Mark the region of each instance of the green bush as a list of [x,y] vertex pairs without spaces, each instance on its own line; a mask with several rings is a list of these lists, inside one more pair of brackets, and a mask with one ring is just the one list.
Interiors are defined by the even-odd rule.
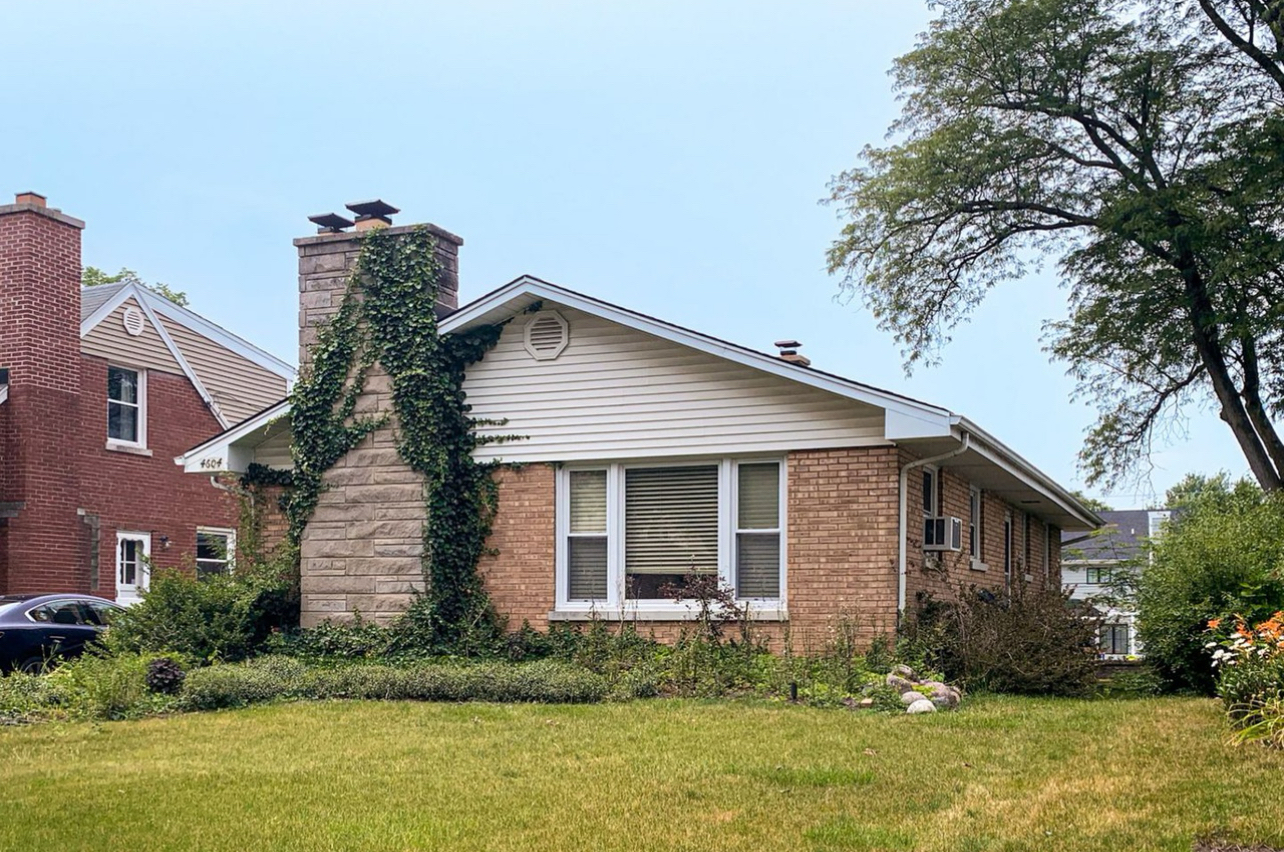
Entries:
[[0,678],[0,724],[16,724],[37,721],[50,715],[52,709],[56,707],[57,699],[56,692],[47,677],[16,672]]
[[1153,560],[1137,579],[1138,633],[1149,663],[1161,674],[1168,689],[1191,689],[1212,695],[1215,683],[1205,631],[1210,619],[1239,615],[1253,624],[1284,608],[1284,535],[1284,497],[1267,497],[1254,485],[1243,480],[1232,488],[1222,483],[1189,501],[1153,547]]
[[244,660],[258,651],[272,633],[297,623],[297,609],[289,565],[271,564],[240,571],[233,575],[196,576],[176,570],[156,570],[143,600],[116,617],[104,641],[116,653],[178,653],[200,663]]
[[1248,657],[1222,669],[1217,680],[1217,692],[1232,723],[1239,726],[1250,725],[1262,719],[1264,709],[1284,699],[1284,654],[1261,659]]
[[922,597],[915,619],[906,627],[906,645],[915,648],[925,659],[929,668],[941,671],[948,680],[969,689],[1013,694],[1087,696],[1096,688],[1096,643],[1099,621],[1090,610],[1072,601],[1063,589],[1035,584],[1016,584],[1009,595],[971,587],[960,591],[955,601],[946,602]]
[[355,660],[388,659],[393,638],[389,628],[364,619],[358,614],[351,622],[326,621],[312,628],[283,631],[269,637],[265,649],[268,653],[285,655],[321,664],[334,663],[349,663]]
[[153,655],[129,654],[110,655],[97,653],[87,653],[73,660],[65,662],[44,677],[53,702],[62,716],[82,720],[113,720],[138,718],[171,709],[174,701],[170,696],[156,693],[148,688],[147,679],[150,664],[157,658]]
[[339,698],[389,700],[585,703],[603,700],[609,690],[604,678],[579,668],[550,661],[522,664],[492,663],[473,664],[392,666],[372,664],[310,669],[299,661],[281,657],[269,657],[243,664],[214,666],[189,673],[181,695],[185,708],[203,710],[237,707],[279,699],[324,699]]

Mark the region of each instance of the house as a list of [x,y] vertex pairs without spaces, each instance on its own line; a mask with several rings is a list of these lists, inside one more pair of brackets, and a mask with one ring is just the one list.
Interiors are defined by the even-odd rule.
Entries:
[[1062,583],[1073,599],[1093,602],[1104,618],[1099,642],[1101,655],[1109,659],[1144,655],[1137,635],[1137,612],[1124,601],[1129,575],[1143,570],[1148,558],[1146,542],[1161,536],[1173,510],[1146,510],[1101,511],[1099,515],[1106,525],[1091,534],[1063,531]]
[[[482,573],[495,606],[512,624],[628,618],[663,637],[674,634],[693,613],[662,590],[692,567],[720,576],[770,637],[817,643],[843,617],[870,634],[888,631],[921,593],[948,594],[961,583],[1001,589],[1013,583],[1058,582],[1062,531],[1091,531],[1100,521],[1069,492],[978,425],[946,409],[811,367],[791,348],[782,355],[758,352],[527,276],[457,307],[459,237],[432,225],[431,230],[446,279],[438,298],[439,330],[446,334],[507,320],[497,347],[467,371],[464,387],[474,417],[505,421],[482,432],[522,435],[517,442],[482,446],[476,457],[512,463],[499,469],[499,507]],[[305,626],[356,613],[384,620],[404,608],[421,584],[423,489],[419,477],[399,459],[390,426],[369,437],[326,474],[326,489],[301,541],[302,620]],[[300,360],[306,369],[318,326],[335,315],[362,235],[339,230],[299,239]],[[290,466],[289,404],[282,400],[177,459],[190,472]],[[359,411],[390,410],[390,379],[375,365],[359,401]]]
[[78,591],[131,603],[147,585],[148,565],[177,566],[193,561],[202,570],[223,570],[233,550],[238,500],[209,477],[185,476],[173,466],[173,456],[232,425],[285,394],[293,374],[292,367],[194,313],[145,288],[130,283],[81,288],[81,233],[84,223],[53,208],[37,193],[22,193],[12,205],[0,205],[0,593]]

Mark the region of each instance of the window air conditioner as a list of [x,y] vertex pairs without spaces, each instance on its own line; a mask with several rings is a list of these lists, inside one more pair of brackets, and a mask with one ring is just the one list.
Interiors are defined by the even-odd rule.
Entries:
[[924,547],[925,551],[945,551],[960,552],[963,548],[963,528],[961,519],[954,517],[933,517],[925,519]]

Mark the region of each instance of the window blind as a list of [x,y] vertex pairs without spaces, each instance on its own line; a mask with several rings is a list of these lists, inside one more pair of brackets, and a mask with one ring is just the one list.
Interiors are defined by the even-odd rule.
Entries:
[[627,574],[655,574],[716,573],[718,560],[718,466],[711,465],[657,468],[635,468],[626,470],[625,507],[625,566]]
[[607,597],[607,474],[605,470],[571,471],[570,478],[570,534],[567,553],[568,600],[599,600]]
[[740,464],[737,469],[736,592],[741,598],[778,598],[780,591],[780,464],[774,463]]

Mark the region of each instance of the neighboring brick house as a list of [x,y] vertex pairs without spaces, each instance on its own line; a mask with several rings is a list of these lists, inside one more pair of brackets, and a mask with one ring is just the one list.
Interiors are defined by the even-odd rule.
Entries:
[[1155,510],[1112,510],[1099,512],[1105,526],[1090,534],[1066,532],[1062,534],[1063,561],[1061,582],[1073,599],[1094,602],[1103,617],[1099,640],[1100,653],[1107,659],[1145,655],[1137,634],[1137,612],[1126,602],[1131,584],[1120,572],[1139,573],[1148,562],[1147,542],[1161,535],[1174,512],[1169,509]]
[[209,477],[186,476],[172,461],[181,452],[282,397],[294,372],[288,365],[150,290],[129,283],[82,288],[80,240],[84,223],[46,205],[44,197],[25,192],[13,204],[0,206],[0,593],[90,592],[125,602],[135,601],[148,582],[148,563],[164,567],[191,563],[213,571],[223,566],[234,542],[237,500]]
[[[464,387],[475,418],[507,421],[484,431],[525,436],[517,442],[485,445],[476,456],[513,464],[499,469],[499,507],[490,544],[497,552],[481,564],[489,594],[510,624],[628,618],[664,638],[691,618],[691,607],[669,600],[660,589],[692,567],[720,576],[775,641],[788,634],[797,647],[816,647],[840,618],[853,619],[868,635],[889,631],[920,593],[949,594],[961,584],[1057,583],[1062,530],[1092,530],[1100,521],[1072,495],[971,422],[944,409],[811,368],[794,350],[765,355],[526,276],[456,309],[458,237],[429,225],[447,276],[438,307],[443,334],[508,320],[497,347],[468,370]],[[326,474],[326,490],[301,542],[302,619],[305,626],[358,612],[384,620],[402,609],[421,585],[423,494],[420,478],[398,458],[392,425],[370,437]],[[341,231],[295,240],[300,255],[301,363],[306,367],[317,327],[337,311],[360,238]],[[187,470],[244,470],[250,462],[289,467],[289,407],[285,400],[184,455]],[[359,404],[363,410],[391,410],[389,379],[375,366]]]

